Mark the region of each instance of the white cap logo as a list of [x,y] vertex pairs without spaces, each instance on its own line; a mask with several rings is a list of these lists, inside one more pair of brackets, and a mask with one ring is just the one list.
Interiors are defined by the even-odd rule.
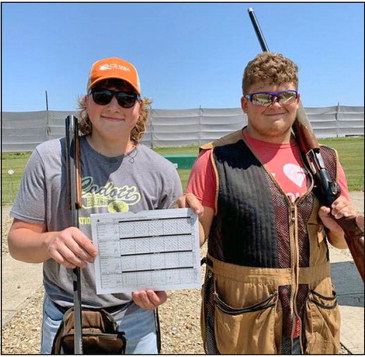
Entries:
[[130,68],[117,64],[104,64],[99,67],[99,70],[104,70],[119,69],[125,71],[130,71]]

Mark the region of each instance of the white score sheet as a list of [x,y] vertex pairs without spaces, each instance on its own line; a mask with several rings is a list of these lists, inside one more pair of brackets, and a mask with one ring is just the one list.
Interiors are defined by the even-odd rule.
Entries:
[[96,292],[100,294],[130,292],[142,289],[165,290],[172,290],[201,288],[201,276],[199,244],[198,216],[190,209],[183,208],[179,209],[153,210],[136,213],[117,213],[91,214],[92,239],[98,249],[99,253],[95,260]]

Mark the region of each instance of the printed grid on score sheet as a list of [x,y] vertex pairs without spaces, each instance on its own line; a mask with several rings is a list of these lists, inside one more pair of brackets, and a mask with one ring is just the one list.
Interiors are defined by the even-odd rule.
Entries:
[[[138,289],[151,288],[158,290],[166,289],[200,288],[200,273],[199,246],[197,234],[197,217],[190,210],[184,209],[189,215],[181,215],[181,210],[159,210],[160,217],[138,217],[128,216],[122,220],[117,218],[112,222],[98,223],[96,227],[98,239],[100,279],[100,292],[126,292]],[[169,212],[170,216],[162,216],[163,212]],[[147,211],[153,215],[156,211]]]

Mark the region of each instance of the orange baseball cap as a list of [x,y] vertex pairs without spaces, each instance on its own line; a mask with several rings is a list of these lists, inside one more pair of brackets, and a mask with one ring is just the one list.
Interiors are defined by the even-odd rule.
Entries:
[[140,93],[140,83],[138,73],[135,67],[130,63],[122,59],[115,57],[111,58],[107,58],[96,61],[92,66],[89,76],[88,84],[86,89],[88,90],[95,86],[97,83],[106,79],[114,78],[123,80],[131,84],[139,95]]

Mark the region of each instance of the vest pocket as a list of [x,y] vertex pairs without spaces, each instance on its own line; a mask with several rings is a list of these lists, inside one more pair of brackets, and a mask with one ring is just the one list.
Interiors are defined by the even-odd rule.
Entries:
[[281,312],[281,308],[277,292],[273,292],[275,293],[253,305],[241,308],[235,308],[230,306],[222,300],[217,293],[214,294],[215,308],[215,332],[217,347],[221,354],[274,354],[278,353],[278,344],[275,342],[281,340],[281,323],[282,317],[280,312],[277,317],[278,309]]
[[309,292],[306,304],[306,313],[305,322],[306,320],[305,332],[307,343],[306,353],[311,354],[336,354],[339,352],[340,340],[340,335],[339,331],[340,325],[340,317],[336,294],[332,289],[332,296],[321,294],[316,291],[311,289]]

